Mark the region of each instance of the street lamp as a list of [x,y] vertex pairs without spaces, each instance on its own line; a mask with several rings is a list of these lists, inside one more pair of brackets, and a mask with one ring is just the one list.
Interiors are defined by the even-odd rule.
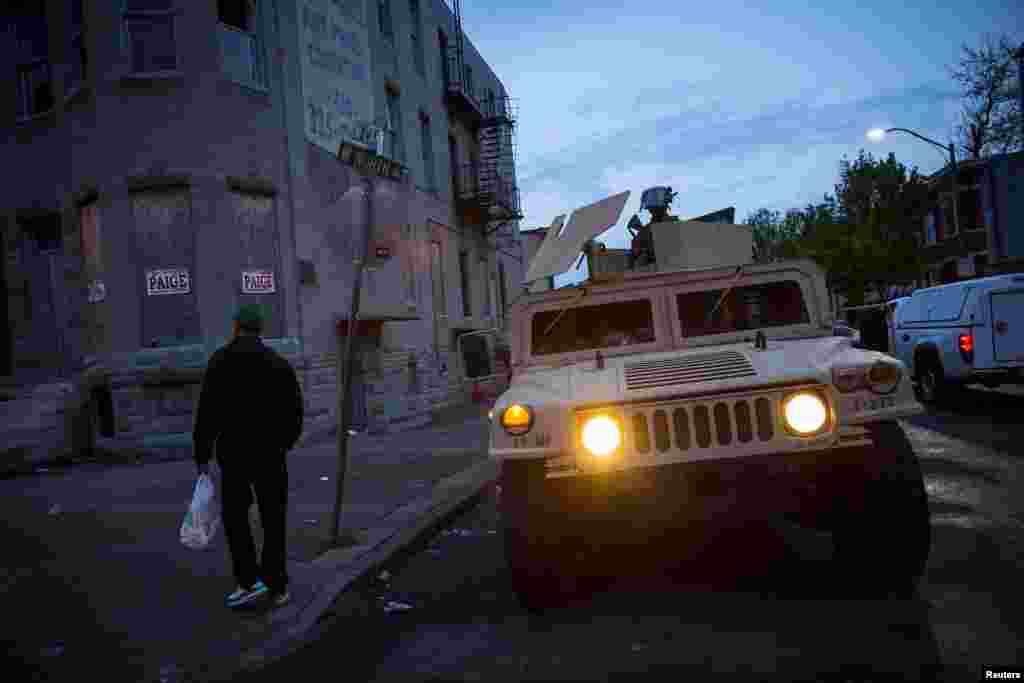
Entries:
[[951,141],[947,146],[943,144],[905,128],[890,128],[886,129],[877,128],[867,131],[867,137],[874,142],[880,142],[889,132],[904,132],[933,145],[948,153],[951,167],[952,189],[952,202],[954,229],[959,236],[960,232],[958,216],[957,181],[957,164],[954,145]]

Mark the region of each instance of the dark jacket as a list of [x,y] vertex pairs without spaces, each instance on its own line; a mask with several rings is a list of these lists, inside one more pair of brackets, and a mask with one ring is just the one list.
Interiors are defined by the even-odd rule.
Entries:
[[194,456],[198,465],[209,463],[216,443],[218,461],[236,463],[249,459],[283,458],[301,436],[304,416],[302,392],[294,370],[289,362],[254,336],[241,336],[213,354],[204,375],[194,427]]

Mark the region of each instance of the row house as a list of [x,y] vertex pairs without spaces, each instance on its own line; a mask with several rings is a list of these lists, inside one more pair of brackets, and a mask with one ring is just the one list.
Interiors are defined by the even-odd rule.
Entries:
[[[0,376],[19,384],[76,377],[88,368],[151,370],[201,364],[229,333],[231,311],[242,302],[259,302],[269,315],[265,338],[309,371],[312,394],[334,404],[330,375],[339,335],[358,334],[372,411],[414,411],[445,400],[463,378],[496,372],[485,348],[459,342],[468,333],[502,329],[523,277],[514,145],[515,107],[502,82],[463,32],[459,6],[437,0],[126,0],[98,3],[81,0],[10,0],[0,14],[0,153],[7,169],[0,197]],[[352,331],[346,323],[356,265],[368,222],[371,256],[364,280],[360,326]],[[387,397],[422,397],[416,406]],[[374,183],[370,200],[362,194],[367,177]],[[114,400],[114,413],[135,410]]]
[[997,155],[980,160],[967,160],[957,164],[957,220],[953,220],[953,178],[948,166],[929,179],[936,196],[935,207],[925,216],[922,241],[927,269],[923,286],[953,282],[1003,272],[1011,272],[1024,268],[1024,184],[1024,151],[1011,154]]

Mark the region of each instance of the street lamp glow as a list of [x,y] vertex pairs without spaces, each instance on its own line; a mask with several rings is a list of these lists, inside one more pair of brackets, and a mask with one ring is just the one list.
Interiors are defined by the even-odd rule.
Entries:
[[875,142],[879,142],[885,137],[886,131],[880,128],[875,128],[867,131],[867,137],[871,140]]

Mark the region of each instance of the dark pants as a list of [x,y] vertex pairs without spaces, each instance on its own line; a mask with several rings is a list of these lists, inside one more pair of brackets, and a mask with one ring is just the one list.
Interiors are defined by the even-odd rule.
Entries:
[[[286,566],[286,519],[288,488],[288,476],[286,462],[282,459],[271,464],[255,465],[251,462],[233,463],[221,462],[222,478],[221,487],[222,519],[231,556],[234,574],[239,586],[249,588],[259,579],[263,580],[272,594],[282,593],[287,589],[288,581]],[[253,500],[254,490],[263,532],[263,544],[261,556],[258,562],[248,512]]]

